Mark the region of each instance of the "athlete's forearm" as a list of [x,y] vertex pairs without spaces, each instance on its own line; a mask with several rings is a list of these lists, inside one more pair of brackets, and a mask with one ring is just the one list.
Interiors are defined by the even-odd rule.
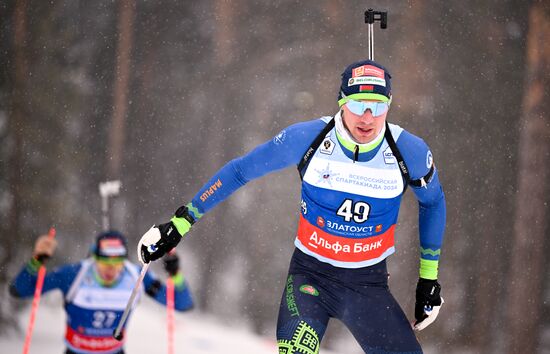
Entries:
[[440,257],[441,249],[443,242],[446,219],[446,203],[444,194],[436,174],[426,188],[422,187],[414,191],[419,200],[419,223],[420,245],[420,277],[427,279],[437,279],[438,273],[438,264]]
[[[41,263],[32,257],[14,279],[10,285],[10,291],[14,296],[21,297],[30,297],[34,295],[37,277],[37,273]],[[68,265],[52,270],[48,270],[44,279],[42,292],[47,292],[54,289],[59,289],[65,294],[79,268],[79,265]]]
[[[177,311],[185,311],[191,309],[193,306],[193,302],[189,288],[184,276],[180,271],[179,273],[171,277],[174,285],[174,306]],[[160,304],[165,305],[167,304],[167,286],[149,273],[147,273],[144,279],[144,287],[147,294]]]
[[41,263],[35,259],[31,258],[20,271],[10,284],[10,293],[14,296],[24,298],[33,296],[35,290],[35,286],[37,277],[38,268],[40,267]]
[[180,280],[176,279],[174,281],[175,291],[174,302],[174,306],[176,310],[181,311],[186,311],[192,309],[194,304],[188,284],[186,280],[185,280],[182,275]]

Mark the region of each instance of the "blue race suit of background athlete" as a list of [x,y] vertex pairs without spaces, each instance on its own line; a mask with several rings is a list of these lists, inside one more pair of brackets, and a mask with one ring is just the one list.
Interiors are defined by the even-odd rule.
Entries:
[[[119,342],[112,338],[113,331],[118,324],[134,286],[140,271],[140,267],[125,260],[125,266],[116,283],[109,287],[102,286],[99,282],[95,272],[93,259],[87,259],[75,264],[65,265],[48,272],[44,278],[43,293],[56,289],[62,290],[65,300],[64,306],[67,316],[65,342],[70,351],[76,353],[117,353],[121,351],[123,342]],[[32,261],[23,267],[11,284],[11,291],[13,295],[20,297],[31,297],[34,293],[37,276],[36,268]],[[157,280],[149,271],[144,278],[142,287],[149,295],[161,304],[166,304],[166,287]],[[174,296],[175,308],[179,311],[184,311],[192,307],[193,303],[187,282],[184,281],[176,287]]]

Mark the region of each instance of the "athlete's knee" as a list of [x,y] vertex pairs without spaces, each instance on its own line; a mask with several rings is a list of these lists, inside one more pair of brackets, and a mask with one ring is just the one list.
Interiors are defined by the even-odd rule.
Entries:
[[305,354],[319,354],[320,338],[320,334],[313,327],[303,320],[298,320],[297,323],[290,323],[284,328],[279,328],[277,334],[278,350],[279,354],[292,354],[296,353]]

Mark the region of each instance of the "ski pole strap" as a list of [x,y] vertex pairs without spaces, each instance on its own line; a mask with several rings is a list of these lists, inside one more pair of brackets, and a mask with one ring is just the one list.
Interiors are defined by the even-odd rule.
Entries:
[[189,214],[189,210],[187,206],[182,206],[178,208],[175,213],[175,217],[179,218],[183,218],[186,220],[192,225],[195,223],[195,219]]
[[297,167],[301,179],[302,181],[306,171],[311,158],[326,136],[335,126],[335,121],[334,116],[327,124],[315,139],[305,153]]
[[433,163],[428,173],[424,176],[419,179],[412,180],[409,171],[403,158],[392,136],[388,122],[386,122],[386,128],[384,136],[393,153],[393,154],[396,159],[401,172],[405,180],[407,185],[410,185],[414,187],[425,187],[430,180],[433,175],[435,168]]

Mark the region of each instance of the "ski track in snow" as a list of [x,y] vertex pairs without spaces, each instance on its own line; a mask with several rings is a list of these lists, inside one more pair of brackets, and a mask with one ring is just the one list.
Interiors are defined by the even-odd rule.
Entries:
[[[196,309],[189,312],[181,313],[176,312],[174,341],[175,353],[180,354],[229,354],[233,353],[246,354],[277,354],[277,349],[275,339],[256,335],[241,325],[235,327],[219,324],[214,316],[201,314]],[[152,300],[145,297],[131,316],[126,334],[125,353],[130,354],[154,354],[167,353],[167,338],[166,315],[165,307],[160,306]],[[29,354],[50,354],[63,353],[65,347],[63,341],[65,321],[65,316],[60,299],[42,298],[37,315]],[[31,306],[27,306],[19,316],[21,332],[13,333],[0,337],[0,353],[5,354],[13,354],[22,352],[23,345]],[[320,354],[342,354],[321,349]]]

